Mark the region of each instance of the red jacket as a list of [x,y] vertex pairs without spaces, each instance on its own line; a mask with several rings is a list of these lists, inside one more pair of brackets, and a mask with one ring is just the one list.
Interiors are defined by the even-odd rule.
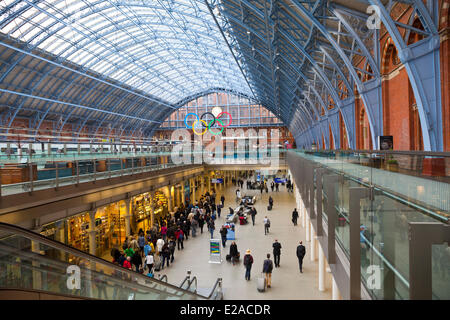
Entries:
[[184,234],[182,230],[179,230],[175,231],[175,233],[176,239],[180,239],[179,238],[182,233],[183,237],[184,240]]
[[133,268],[131,267],[131,263],[127,260],[125,260],[123,264],[123,267],[129,269]]

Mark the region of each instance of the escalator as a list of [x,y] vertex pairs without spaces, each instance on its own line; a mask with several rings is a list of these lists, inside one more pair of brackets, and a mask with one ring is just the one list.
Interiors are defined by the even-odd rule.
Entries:
[[192,281],[188,281],[189,285],[185,288],[176,286],[160,280],[146,276],[124,268],[102,259],[30,231],[16,226],[0,223],[0,296],[6,292],[32,292],[54,297],[85,299],[120,300],[198,300],[219,299],[223,298],[220,278],[214,285],[209,295],[199,295],[191,285]]

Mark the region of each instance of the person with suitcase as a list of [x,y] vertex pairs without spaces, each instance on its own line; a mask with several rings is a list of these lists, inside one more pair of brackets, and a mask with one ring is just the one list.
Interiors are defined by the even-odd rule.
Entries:
[[266,236],[268,232],[269,234],[270,222],[270,221],[268,217],[266,216],[265,215],[264,222],[265,234]]
[[250,280],[251,274],[251,269],[253,262],[253,258],[249,249],[248,250],[247,248],[246,253],[243,259],[243,263],[246,269],[245,275],[245,279],[248,281]]
[[236,262],[239,258],[239,254],[236,242],[234,240],[230,246],[229,257],[230,255],[230,260],[235,266],[235,260]]
[[[271,286],[271,275],[273,268],[273,263],[271,259],[270,258],[270,254],[267,254],[267,258],[268,259],[264,260],[263,267],[263,271],[262,271],[265,275],[265,283],[269,289]],[[260,289],[259,287],[259,283],[258,285],[258,289]],[[262,291],[264,291],[264,286],[263,289]]]

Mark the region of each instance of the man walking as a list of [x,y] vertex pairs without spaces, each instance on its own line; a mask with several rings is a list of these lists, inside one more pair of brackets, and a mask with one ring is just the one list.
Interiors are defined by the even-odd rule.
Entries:
[[267,254],[267,258],[268,259],[264,260],[263,267],[263,271],[261,271],[265,274],[266,284],[269,289],[271,286],[271,275],[273,268],[273,263],[271,259],[270,261],[270,254]]
[[222,240],[223,247],[227,247],[226,246],[227,235],[228,231],[227,229],[223,224],[220,230],[220,232]]
[[297,220],[299,216],[297,209],[295,208],[293,212],[292,213],[292,221],[295,227],[296,225],[297,227]]
[[253,226],[255,225],[255,217],[257,213],[257,211],[255,207],[252,207],[251,212],[250,211],[251,215]]
[[280,260],[281,250],[282,246],[281,245],[276,238],[275,241],[273,244],[273,251],[275,267],[280,267]]
[[217,205],[217,210],[218,218],[220,218],[221,214],[221,209],[223,205]]
[[266,215],[264,219],[265,234],[266,236],[268,232],[269,234],[270,222],[270,221],[268,217]]
[[304,273],[302,271],[302,267],[303,259],[306,253],[306,251],[305,246],[302,245],[302,241],[300,241],[299,246],[298,244],[296,252],[298,259],[299,263],[300,273]]
[[225,198],[223,194],[220,199],[221,201],[222,207],[224,207],[224,204]]
[[210,219],[208,223],[208,231],[209,229],[211,236],[211,238],[212,240],[214,236],[215,224],[213,219]]

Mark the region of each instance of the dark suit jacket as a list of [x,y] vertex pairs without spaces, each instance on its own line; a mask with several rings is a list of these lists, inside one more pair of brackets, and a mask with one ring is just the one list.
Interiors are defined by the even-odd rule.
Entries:
[[281,249],[282,247],[280,243],[279,242],[275,242],[274,244],[273,242],[273,254],[275,255],[279,255],[281,253]]
[[297,248],[297,257],[299,258],[303,258],[305,256],[306,252],[305,246],[301,245],[300,244]]

